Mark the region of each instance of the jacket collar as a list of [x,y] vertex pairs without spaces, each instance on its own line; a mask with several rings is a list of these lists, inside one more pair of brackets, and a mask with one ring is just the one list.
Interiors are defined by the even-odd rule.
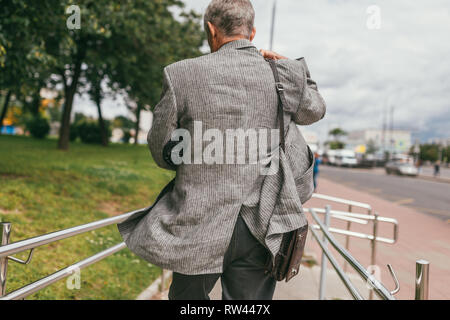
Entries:
[[247,39],[238,39],[240,40],[236,40],[226,43],[220,47],[218,51],[223,51],[236,49],[251,48],[256,48],[253,44],[252,42]]

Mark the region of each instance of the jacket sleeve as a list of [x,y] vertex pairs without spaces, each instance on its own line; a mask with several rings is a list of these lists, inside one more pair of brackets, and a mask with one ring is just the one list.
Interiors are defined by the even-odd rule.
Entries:
[[153,111],[153,121],[152,126],[148,134],[147,139],[150,151],[154,160],[158,166],[165,169],[174,170],[174,168],[165,162],[163,155],[164,148],[171,138],[172,133],[177,127],[178,120],[176,98],[172,84],[168,73],[166,69],[164,69],[163,82],[163,89],[160,102],[155,107]]
[[320,94],[318,90],[316,82],[311,79],[309,70],[307,66],[304,57],[296,60],[302,65],[302,69],[304,73],[304,77],[307,81],[303,81],[303,85],[300,103],[297,110],[293,115],[293,119],[296,124],[303,125],[308,125],[316,122],[320,120],[325,116],[326,110],[326,105],[324,100]]

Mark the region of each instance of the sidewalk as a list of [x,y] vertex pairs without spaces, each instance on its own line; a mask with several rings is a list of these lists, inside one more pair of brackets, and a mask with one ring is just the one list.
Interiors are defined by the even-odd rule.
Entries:
[[[392,290],[395,286],[386,266],[389,262],[393,266],[400,283],[400,292],[396,295],[396,299],[414,299],[415,277],[415,260],[424,259],[430,261],[430,299],[450,299],[450,224],[408,208],[377,197],[324,179],[320,179],[318,193],[349,199],[370,204],[379,215],[397,219],[399,223],[399,238],[397,243],[392,245],[377,242],[377,264],[381,270],[381,280],[388,289]],[[313,238],[309,236],[306,251],[314,255],[318,264],[312,268],[302,266],[300,275],[292,279],[289,283],[279,282],[274,296],[276,300],[318,300],[321,250]],[[328,262],[326,293],[325,298],[330,299],[352,299],[346,289]],[[367,267],[370,263],[370,244],[368,240],[352,238],[349,251],[363,266]],[[364,297],[369,297],[364,281],[348,266],[349,277]],[[379,235],[388,238],[392,238],[392,225],[379,222]],[[371,224],[365,225],[352,224],[352,231],[371,233]],[[310,207],[323,207],[327,204],[324,200],[312,199],[305,206]],[[221,299],[220,280],[211,293],[211,299]],[[346,222],[331,219],[331,226],[339,228],[346,228]],[[341,210],[348,210],[344,206],[332,203],[332,209]],[[339,234],[334,236],[344,246],[345,238]],[[343,259],[339,257],[334,249],[332,252],[343,267]],[[311,218],[308,213],[308,218],[311,223]]]
[[420,169],[420,172],[418,177],[424,179],[437,181],[450,183],[450,169],[445,167],[441,167],[439,176],[437,177],[434,176],[434,168],[430,166],[425,166]]
[[[438,219],[421,213],[413,209],[399,205],[369,194],[323,179],[319,179],[318,193],[349,199],[370,204],[375,212],[382,216],[397,219],[399,226],[399,241],[393,245],[377,242],[377,264],[381,270],[381,281],[391,290],[395,286],[386,266],[389,262],[394,269],[400,282],[400,292],[395,296],[399,299],[414,299],[415,273],[415,260],[424,259],[430,261],[430,299],[450,299],[450,224]],[[370,244],[368,240],[352,238],[350,244],[350,253],[366,267],[370,265]],[[391,238],[393,233],[391,224],[379,223],[379,236]],[[371,234],[371,224],[365,226],[353,224],[351,230]],[[315,241],[309,241],[307,250],[315,252],[320,264],[320,249]],[[322,207],[327,203],[323,200],[313,199],[307,203],[307,207]],[[332,219],[332,227],[346,228],[346,222],[342,222]],[[341,210],[347,210],[346,206],[331,203],[332,209]],[[341,244],[345,244],[345,236],[335,235]],[[343,262],[340,257],[338,261]]]

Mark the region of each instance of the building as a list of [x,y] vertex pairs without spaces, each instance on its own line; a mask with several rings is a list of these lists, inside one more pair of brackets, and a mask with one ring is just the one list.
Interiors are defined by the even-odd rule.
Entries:
[[367,129],[363,130],[360,130],[349,132],[346,143],[346,149],[355,149],[361,146],[365,146],[366,151],[372,148],[376,149],[377,152],[388,151],[395,153],[408,153],[413,143],[412,142],[411,132],[406,130],[392,130],[394,131],[386,130],[383,135],[383,130],[379,129]]
[[318,152],[319,150],[319,141],[317,133],[314,132],[309,130],[304,126],[297,125],[297,126],[302,134],[306,142],[309,146],[312,152]]
[[432,139],[428,139],[427,143],[432,144],[437,144],[446,147],[446,146],[450,146],[450,138],[430,138]]

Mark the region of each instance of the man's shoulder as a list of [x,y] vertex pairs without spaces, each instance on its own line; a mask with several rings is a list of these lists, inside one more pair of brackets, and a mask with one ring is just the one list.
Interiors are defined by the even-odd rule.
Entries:
[[183,74],[187,72],[192,72],[194,73],[199,71],[206,67],[206,66],[211,64],[213,59],[214,59],[213,54],[206,54],[201,56],[193,58],[178,61],[169,65],[164,68],[169,75],[176,74],[176,75]]

